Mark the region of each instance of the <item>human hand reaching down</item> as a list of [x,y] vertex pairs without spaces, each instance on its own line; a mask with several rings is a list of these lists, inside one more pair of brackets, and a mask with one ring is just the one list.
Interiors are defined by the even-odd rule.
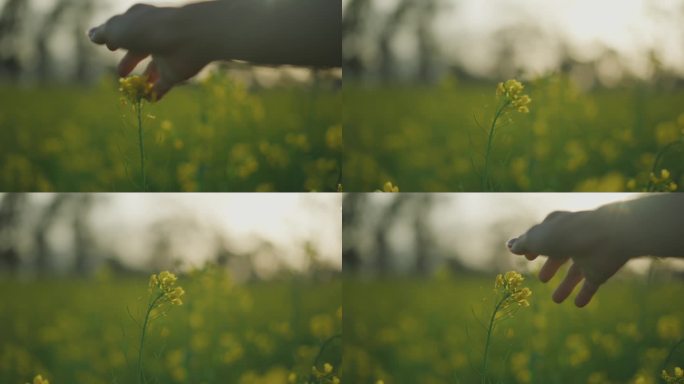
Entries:
[[119,77],[124,77],[131,73],[138,64],[149,56],[153,56],[144,73],[149,82],[153,83],[153,93],[159,100],[175,85],[194,76],[211,61],[196,45],[191,43],[190,39],[184,38],[174,27],[178,22],[178,14],[176,8],[161,8],[148,5],[139,4],[130,8],[126,13],[112,17],[106,23],[94,28],[89,31],[89,37],[95,44],[104,44],[111,50],[124,49],[128,51],[117,67]]
[[581,288],[575,299],[576,306],[582,307],[588,304],[601,285],[611,277],[629,260],[641,256],[665,256],[684,257],[684,194],[661,194],[605,205],[595,210],[575,212],[554,212],[547,216],[542,223],[534,226],[517,238],[509,240],[507,245],[511,252],[524,256],[531,261],[542,255],[548,257],[539,274],[540,281],[548,282],[568,260],[572,260],[572,264],[563,280],[556,289],[552,297],[554,301],[559,303],[565,300],[579,283],[584,280]]
[[123,14],[114,16],[105,23],[91,29],[87,34],[94,43],[107,46],[111,50],[125,49],[127,53],[118,65],[118,74],[122,77],[127,76],[141,61],[151,55],[152,59],[145,71],[148,81],[153,84],[153,94],[159,99],[176,85],[194,76],[210,62],[218,60],[243,60],[254,64],[275,65],[295,65],[322,68],[341,66],[341,0],[281,0],[277,1],[251,0],[222,0],[194,3],[181,7],[158,7],[142,4],[135,5]]

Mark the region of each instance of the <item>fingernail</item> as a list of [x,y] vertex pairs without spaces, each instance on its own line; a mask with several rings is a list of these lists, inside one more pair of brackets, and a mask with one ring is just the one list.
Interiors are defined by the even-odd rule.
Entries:
[[517,239],[518,238],[513,238],[509,240],[508,240],[506,244],[507,248],[510,250],[512,249],[513,245]]

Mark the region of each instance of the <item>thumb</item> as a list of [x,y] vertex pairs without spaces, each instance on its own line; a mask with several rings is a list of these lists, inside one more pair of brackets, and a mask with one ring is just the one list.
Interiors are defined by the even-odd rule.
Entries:
[[153,92],[155,96],[155,101],[159,100],[175,86],[175,85],[183,80],[169,63],[168,61],[161,57],[152,55],[154,56],[146,71],[151,81],[153,81]]

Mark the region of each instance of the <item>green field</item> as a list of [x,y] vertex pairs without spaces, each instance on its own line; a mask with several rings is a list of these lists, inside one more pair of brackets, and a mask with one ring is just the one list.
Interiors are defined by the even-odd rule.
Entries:
[[684,365],[684,347],[675,348],[669,360],[668,355],[684,335],[684,309],[679,301],[684,293],[684,283],[660,278],[658,284],[637,280],[612,280],[602,287],[594,301],[582,309],[575,308],[571,300],[560,305],[553,303],[550,298],[552,289],[559,281],[557,277],[547,286],[528,275],[524,284],[532,289],[529,308],[520,308],[514,317],[504,319],[495,327],[489,357],[489,367],[484,379],[481,374],[487,323],[494,307],[494,277],[443,276],[434,279],[390,278],[373,281],[350,279],[344,281],[344,380],[353,383],[373,383],[380,379],[386,384],[441,383],[659,383],[661,370]]
[[[143,124],[148,191],[335,191],[340,178],[342,138],[340,93],[327,84],[249,90],[225,76],[214,76],[201,84],[179,87],[157,104],[144,106]],[[4,85],[0,90],[0,191],[139,191],[143,189],[140,173],[137,122],[130,105],[121,105],[116,79],[104,79],[101,85],[94,87],[75,86],[30,88]]]
[[[225,275],[210,270],[187,275],[179,275],[178,282],[186,291],[182,306],[166,308],[166,315],[152,321],[146,338],[144,360],[147,383],[233,383],[246,384],[269,383],[302,383],[311,379],[312,367],[315,362],[321,371],[327,362],[335,368],[329,377],[311,383],[328,383],[333,375],[338,375],[341,358],[341,285],[338,281],[316,282],[293,278],[277,282],[265,282],[242,285],[233,284]],[[143,315],[148,293],[147,277],[125,279],[101,277],[95,280],[62,280],[48,279],[32,282],[4,279],[0,284],[3,293],[0,308],[0,382],[23,384],[39,373],[52,384],[69,383],[138,383],[138,346]]]
[[[525,83],[525,91],[532,99],[529,114],[509,113],[496,128],[490,162],[491,185],[482,184],[482,177],[488,132],[498,102],[495,95],[496,84],[447,82],[435,87],[401,86],[374,87],[345,82],[343,93],[345,113],[343,119],[345,143],[344,162],[345,191],[369,191],[377,189],[390,180],[403,191],[595,191],[658,190],[663,186],[648,185],[651,168],[670,170],[671,180],[681,186],[684,181],[684,153],[682,139],[684,124],[684,90],[680,88],[633,83],[613,88],[583,92],[563,77],[557,76]],[[655,156],[669,144],[669,148],[654,167]]]

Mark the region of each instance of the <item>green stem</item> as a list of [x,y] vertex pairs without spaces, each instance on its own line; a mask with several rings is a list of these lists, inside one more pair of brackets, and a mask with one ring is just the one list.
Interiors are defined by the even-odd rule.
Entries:
[[677,343],[676,342],[670,350],[665,360],[661,369],[665,370],[672,357],[673,356],[675,351],[678,347],[684,343],[684,338],[680,339]]
[[507,293],[497,304],[491,316],[488,328],[483,359],[482,378],[481,382],[484,384],[486,383],[486,374],[488,362],[488,356],[491,337],[494,327],[496,316],[500,308],[500,307],[509,296]]
[[489,190],[491,186],[489,180],[489,160],[495,131],[496,123],[506,107],[510,104],[510,100],[506,99],[506,101],[500,105],[496,112],[489,130],[488,139],[485,156],[485,163],[483,173],[482,185],[483,189]]
[[163,292],[158,294],[150,303],[147,309],[146,315],[143,323],[141,336],[139,350],[138,368],[139,376],[139,384],[145,383],[143,368],[143,361],[144,341],[145,339],[147,326],[149,322],[149,317],[157,302],[160,298],[164,296]]
[[145,167],[145,159],[144,144],[142,126],[142,100],[138,100],[136,104],[136,108],[138,124],[138,132],[139,144],[140,160],[142,183],[142,188],[145,193],[147,190]]
[[[651,171],[654,175],[657,169],[659,163],[663,156],[672,148],[679,144],[683,144],[681,140],[677,140],[668,144],[664,147],[657,153],[652,166]],[[654,191],[654,184],[649,177],[649,182],[647,188],[648,193]]]

